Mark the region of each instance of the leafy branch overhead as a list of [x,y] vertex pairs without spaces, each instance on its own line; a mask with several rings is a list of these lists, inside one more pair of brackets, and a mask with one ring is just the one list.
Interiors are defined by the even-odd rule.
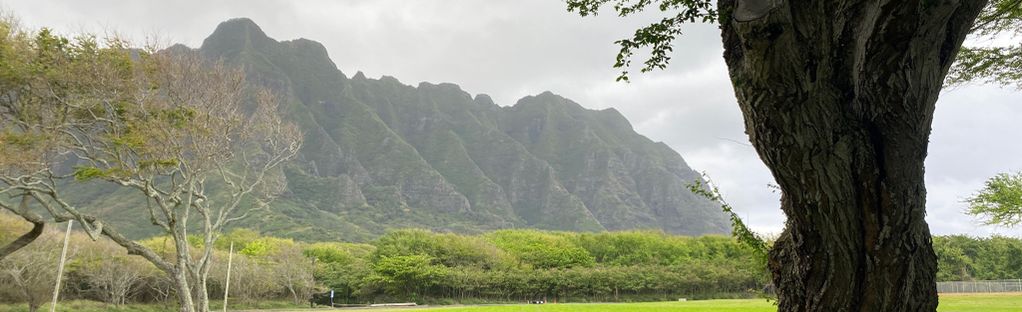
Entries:
[[967,43],[959,52],[956,64],[952,67],[947,79],[947,85],[960,85],[970,82],[991,83],[1022,88],[1022,0],[992,0],[987,6],[977,20],[972,30],[973,41],[1006,42],[1007,44],[998,44],[979,46]]
[[[622,70],[616,81],[629,81],[629,70],[634,55],[638,50],[649,48],[649,57],[643,63],[640,71],[644,73],[657,69],[665,69],[671,60],[674,40],[681,35],[684,23],[717,23],[723,18],[715,8],[713,1],[703,0],[567,0],[567,9],[584,17],[598,15],[603,8],[610,7],[619,17],[627,17],[651,8],[673,15],[636,30],[632,36],[613,42],[620,47],[613,66]],[[947,84],[954,86],[971,82],[992,83],[1022,88],[1022,42],[1018,42],[1022,28],[1022,0],[991,0],[972,29],[973,39],[997,40],[1007,39],[1014,44],[996,46],[964,46],[959,53],[957,61],[948,74]]]
[[628,69],[631,65],[632,57],[637,50],[644,48],[650,48],[650,57],[644,62],[640,71],[645,73],[657,69],[664,69],[669,64],[673,50],[673,41],[682,34],[682,26],[686,23],[714,23],[719,19],[713,1],[706,0],[568,0],[568,12],[576,12],[582,16],[596,16],[602,7],[609,3],[613,3],[613,9],[621,18],[643,11],[648,7],[654,7],[662,12],[676,12],[673,16],[667,17],[635,31],[632,37],[614,41],[620,48],[613,68],[619,68],[623,71],[615,80],[629,82]]

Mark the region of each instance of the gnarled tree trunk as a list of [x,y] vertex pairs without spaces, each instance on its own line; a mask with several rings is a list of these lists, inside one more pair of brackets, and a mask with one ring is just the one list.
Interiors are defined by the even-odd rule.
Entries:
[[935,311],[938,302],[935,286],[936,261],[925,216],[924,164],[934,108],[945,75],[985,0],[790,1],[786,0],[720,0],[724,54],[750,139],[783,191],[782,208],[788,218],[786,229],[771,251],[769,264],[778,292],[780,311]]

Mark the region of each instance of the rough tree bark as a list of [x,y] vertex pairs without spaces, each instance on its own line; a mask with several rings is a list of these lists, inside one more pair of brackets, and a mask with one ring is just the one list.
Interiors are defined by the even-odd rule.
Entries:
[[779,295],[779,311],[936,311],[937,299],[935,285],[936,261],[925,216],[924,164],[934,108],[943,81],[965,37],[986,0],[902,0],[850,1],[722,0],[718,4],[722,16],[721,25],[725,59],[751,141],[783,191],[782,208],[789,219],[785,230],[771,251],[769,265]]

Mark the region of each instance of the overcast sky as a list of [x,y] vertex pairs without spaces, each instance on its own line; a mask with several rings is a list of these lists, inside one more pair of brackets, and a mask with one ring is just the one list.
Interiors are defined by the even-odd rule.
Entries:
[[[162,41],[198,47],[220,22],[233,17],[250,17],[270,36],[280,41],[303,37],[324,43],[338,68],[350,77],[360,70],[370,77],[393,76],[412,86],[422,81],[455,83],[471,94],[488,93],[499,105],[513,105],[518,98],[548,90],[595,109],[613,107],[624,113],[639,133],[674,147],[695,170],[708,172],[721,187],[725,196],[756,231],[778,233],[784,224],[777,195],[768,187],[774,180],[749,144],[721,54],[719,34],[714,25],[691,25],[676,46],[672,64],[667,71],[633,75],[629,84],[613,82],[618,72],[611,68],[617,48],[611,43],[657,16],[622,19],[609,14],[587,19],[568,13],[562,0],[442,1],[353,0],[337,1],[98,1],[0,0],[2,7],[14,13],[28,28],[49,27],[66,34],[84,31],[97,33],[114,32],[139,40],[156,33]],[[984,180],[997,173],[1022,170],[1022,92],[987,86],[974,86],[945,92],[938,102],[927,164],[928,220],[934,234],[965,233],[975,235],[998,233],[1022,237],[1022,228],[1010,229],[984,226],[964,213],[962,199],[979,189]]]

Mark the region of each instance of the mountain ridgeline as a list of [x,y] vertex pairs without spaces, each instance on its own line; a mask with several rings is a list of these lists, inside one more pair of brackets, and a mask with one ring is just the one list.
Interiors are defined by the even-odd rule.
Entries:
[[320,43],[304,39],[280,42],[270,38],[250,19],[234,19],[221,23],[197,50],[177,46],[173,48],[245,68],[252,82],[271,88],[285,98],[284,112],[304,130],[306,141],[298,160],[283,170],[289,184],[286,194],[276,202],[273,209],[243,221],[241,225],[269,233],[307,239],[367,240],[393,228],[416,227],[441,231],[474,232],[505,228],[532,228],[573,231],[592,231],[637,229],[661,229],[670,233],[694,235],[729,232],[729,223],[716,204],[691,193],[686,185],[700,178],[673,149],[636,133],[626,119],[615,109],[590,110],[550,92],[523,98],[510,108],[496,105],[487,95],[472,96],[451,83],[406,85],[391,77],[368,79],[360,72],[349,78],[338,69]]

